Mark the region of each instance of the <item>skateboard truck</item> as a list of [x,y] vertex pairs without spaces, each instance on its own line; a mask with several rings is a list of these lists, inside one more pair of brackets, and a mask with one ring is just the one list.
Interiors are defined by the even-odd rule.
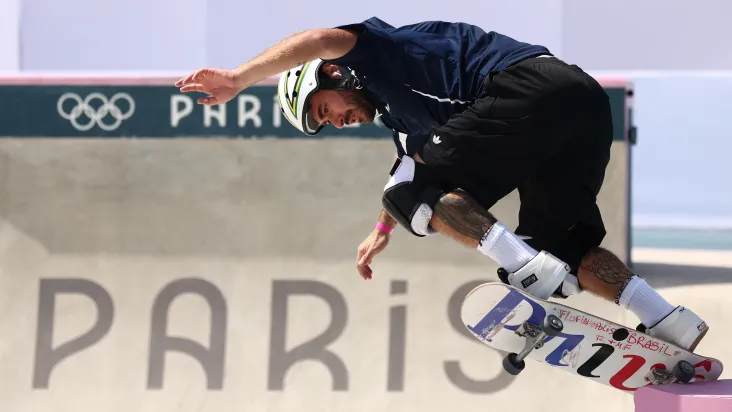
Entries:
[[693,365],[687,361],[681,360],[675,365],[671,371],[655,367],[644,377],[645,382],[649,382],[653,385],[660,385],[674,383],[678,382],[683,383],[688,383],[695,377],[695,369]]
[[512,352],[506,356],[503,361],[503,366],[506,371],[513,375],[518,375],[525,367],[525,363],[524,359],[535,349],[539,349],[544,345],[544,340],[547,336],[552,337],[561,333],[563,329],[563,323],[556,315],[549,315],[543,321],[541,325],[535,325],[525,321],[515,332],[519,336],[524,337],[526,340],[524,349],[517,354]]

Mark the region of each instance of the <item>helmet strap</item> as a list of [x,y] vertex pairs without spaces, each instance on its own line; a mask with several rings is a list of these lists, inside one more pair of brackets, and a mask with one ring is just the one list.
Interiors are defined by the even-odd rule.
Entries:
[[353,90],[361,88],[360,83],[351,70],[343,66],[337,66],[342,76],[341,78],[332,78],[324,73],[320,72],[319,75],[319,88],[326,90]]

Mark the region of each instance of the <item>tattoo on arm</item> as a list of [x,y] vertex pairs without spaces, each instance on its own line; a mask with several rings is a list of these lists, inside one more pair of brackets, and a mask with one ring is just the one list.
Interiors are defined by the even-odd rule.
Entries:
[[483,236],[490,228],[497,221],[493,215],[470,196],[463,192],[456,191],[443,196],[437,203],[435,207],[434,215],[455,232],[461,236],[479,242]]
[[590,250],[583,260],[581,267],[590,272],[596,277],[605,283],[611,285],[621,285],[634,275],[622,261],[609,251],[597,247]]

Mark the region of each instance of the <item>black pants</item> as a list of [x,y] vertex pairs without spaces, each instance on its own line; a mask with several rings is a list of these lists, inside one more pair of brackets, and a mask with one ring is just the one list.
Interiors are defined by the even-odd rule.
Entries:
[[582,258],[591,247],[600,245],[606,233],[596,199],[603,182],[610,156],[613,128],[609,99],[601,85],[579,68],[551,56],[527,59],[501,71],[490,74],[486,79],[482,95],[465,111],[452,117],[444,126],[435,128],[432,135],[419,154],[445,187],[460,188],[470,194],[487,209],[517,188],[521,203],[517,233],[531,237],[526,242],[537,250],[546,250],[569,264],[575,273]]

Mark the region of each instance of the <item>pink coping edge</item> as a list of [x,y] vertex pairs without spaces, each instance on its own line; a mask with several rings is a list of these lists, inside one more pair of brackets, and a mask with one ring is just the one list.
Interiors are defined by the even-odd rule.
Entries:
[[[85,74],[81,73],[67,74],[50,73],[48,74],[30,73],[8,74],[0,73],[0,85],[54,85],[87,86],[103,85],[110,86],[173,86],[177,80],[188,75],[170,73],[155,75],[137,74],[105,74],[95,73]],[[601,85],[607,87],[629,87],[629,79],[618,77],[602,77],[595,77]],[[258,85],[277,85],[277,77],[272,77],[255,84]]]
[[726,412],[732,410],[732,380],[720,380],[711,382],[703,382],[685,385],[677,384],[641,388],[636,391],[634,400],[635,404],[635,412],[655,412],[659,411],[670,412],[694,412],[698,411],[711,412]]
[[[188,75],[188,73],[184,73],[178,74],[174,73],[156,74],[152,75],[144,74],[124,73],[120,74],[114,73],[109,74],[95,73],[78,73],[66,74],[50,73],[46,74],[38,73],[28,73],[10,74],[0,73],[0,85],[29,85],[27,86],[40,85],[98,86],[173,86],[176,81]],[[277,83],[277,78],[268,78],[255,85],[273,85]]]

